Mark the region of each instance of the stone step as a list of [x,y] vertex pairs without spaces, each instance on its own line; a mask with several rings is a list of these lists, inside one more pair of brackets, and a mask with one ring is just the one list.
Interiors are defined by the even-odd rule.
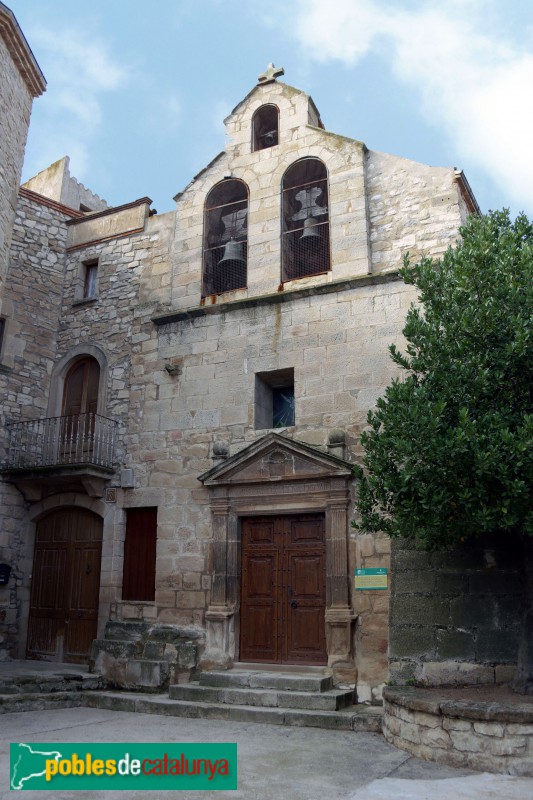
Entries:
[[68,691],[76,691],[98,689],[102,687],[101,675],[79,672],[72,673],[45,673],[32,675],[12,676],[0,679],[0,695],[37,694],[49,694]]
[[41,710],[48,710],[86,706],[86,697],[85,692],[73,691],[58,691],[51,693],[52,692],[37,693],[37,692],[9,694],[4,693],[0,694],[0,714],[27,712],[25,711],[33,712]]
[[104,639],[108,640],[127,641],[140,641],[145,633],[148,626],[146,622],[136,621],[127,622],[119,621],[108,621],[105,626]]
[[135,658],[136,655],[140,655],[141,651],[140,642],[130,639],[106,639],[94,639],[91,645],[91,655],[94,660],[103,654],[115,659],[120,659],[124,661]]
[[165,695],[141,695],[134,693],[106,692],[86,693],[84,705],[95,708],[142,713],[148,713],[180,717],[214,719],[249,722],[266,723],[278,725],[372,732],[377,733],[381,732],[383,710],[379,707],[364,705],[353,705],[337,711],[296,709],[214,703],[194,702],[175,700]]
[[170,665],[168,660],[146,659],[137,659],[129,661],[126,665],[125,674],[126,684],[130,684],[130,688],[137,687],[142,691],[157,690],[168,684],[170,672]]
[[235,687],[218,687],[202,685],[192,682],[187,684],[170,685],[169,694],[171,699],[194,702],[217,703],[225,703],[250,706],[294,708],[313,710],[337,710],[353,704],[354,694],[352,690],[332,689],[320,692],[300,691],[291,691],[271,689],[258,689]]
[[326,676],[330,674],[330,670],[325,666],[290,664],[285,664],[249,662],[236,661],[233,665],[233,670],[241,670],[284,673],[293,673],[309,675],[317,675]]
[[288,673],[252,670],[239,670],[233,669],[225,671],[208,671],[201,673],[199,681],[200,685],[219,688],[226,687],[235,687],[257,689],[273,689],[287,691],[321,693],[331,690],[333,686],[333,679],[329,676],[300,673]]

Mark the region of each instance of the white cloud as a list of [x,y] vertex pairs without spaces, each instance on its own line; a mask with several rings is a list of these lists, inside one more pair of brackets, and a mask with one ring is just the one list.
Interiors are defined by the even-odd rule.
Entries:
[[95,136],[103,123],[102,103],[104,94],[122,88],[129,76],[129,69],[116,61],[105,41],[92,33],[75,28],[51,29],[41,26],[35,26],[28,31],[28,35],[48,83],[45,102],[33,111],[40,114],[40,141],[25,170],[33,174],[64,155],[70,155],[72,172],[79,178],[83,179],[90,161],[89,154]]
[[293,7],[295,35],[308,56],[319,62],[338,60],[351,67],[370,52],[380,54],[388,63],[397,79],[419,95],[423,115],[453,142],[458,153],[483,170],[518,204],[533,212],[533,159],[529,156],[533,137],[533,106],[530,101],[533,78],[533,55],[526,35],[519,41],[510,40],[510,25],[501,34],[497,14],[505,12],[502,0],[450,0],[445,3],[428,0],[403,5],[377,0],[301,0]]

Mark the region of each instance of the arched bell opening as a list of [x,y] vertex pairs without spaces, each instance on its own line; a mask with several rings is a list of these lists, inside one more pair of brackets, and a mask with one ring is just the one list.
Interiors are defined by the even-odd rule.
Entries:
[[246,184],[238,179],[227,179],[213,186],[206,199],[204,221],[204,263],[202,293],[202,297],[247,287],[247,237],[248,191]]
[[327,169],[321,160],[312,157],[299,160],[289,167],[284,175],[282,183],[282,282],[312,275],[328,272],[331,268],[329,225],[329,206]]
[[254,113],[252,121],[252,150],[253,152],[269,148],[277,145],[279,141],[279,109],[274,104],[267,104],[262,106]]

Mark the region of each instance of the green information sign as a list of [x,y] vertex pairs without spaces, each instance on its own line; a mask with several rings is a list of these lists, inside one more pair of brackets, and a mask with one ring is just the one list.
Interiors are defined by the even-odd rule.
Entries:
[[356,590],[386,590],[388,587],[388,568],[367,568],[363,569],[355,569],[355,580],[354,584]]
[[137,791],[190,790],[237,790],[237,745],[233,743],[147,743],[55,743],[41,743],[11,743],[10,750],[11,779],[9,787],[13,790],[47,790],[52,792],[65,791],[69,793],[74,790],[90,791],[111,790]]

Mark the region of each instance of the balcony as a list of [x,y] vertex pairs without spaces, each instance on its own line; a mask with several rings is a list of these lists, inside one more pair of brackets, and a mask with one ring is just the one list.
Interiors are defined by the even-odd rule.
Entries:
[[101,496],[105,482],[114,472],[114,457],[117,422],[93,413],[85,414],[64,416],[9,423],[6,426],[9,437],[8,455],[2,470],[3,476],[15,483],[28,500],[40,499],[44,487],[57,491],[71,491],[79,488],[79,483],[90,496]]

